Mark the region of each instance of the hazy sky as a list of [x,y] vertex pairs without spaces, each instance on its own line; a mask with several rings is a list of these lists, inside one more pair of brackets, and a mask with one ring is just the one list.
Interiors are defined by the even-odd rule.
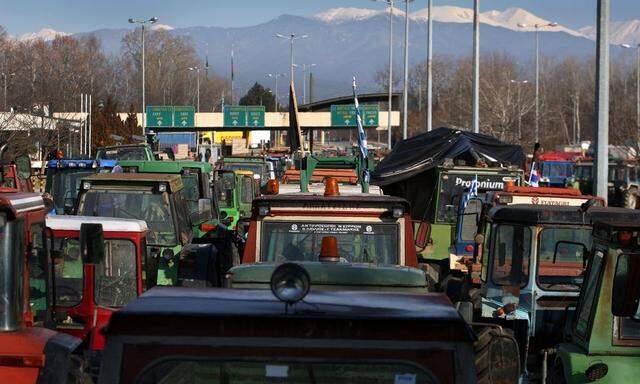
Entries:
[[[163,0],[2,0],[3,6],[0,15],[0,25],[4,26],[10,34],[15,35],[37,31],[43,28],[51,28],[66,32],[81,32],[104,28],[117,28],[128,27],[127,18],[132,17],[140,18],[158,16],[161,23],[177,27],[192,26],[211,26],[230,27],[254,25],[274,18],[282,14],[289,14],[307,16],[334,7],[357,7],[382,8],[384,4],[377,4],[370,0]],[[521,7],[541,17],[558,22],[572,28],[576,28],[595,24],[596,0],[481,0],[481,11],[494,9],[503,10],[510,7]],[[640,0],[611,0],[612,21],[621,21],[640,18]],[[472,0],[434,0],[434,5],[452,5],[470,7],[474,4]],[[417,0],[410,5],[412,11],[426,7],[426,0]]]

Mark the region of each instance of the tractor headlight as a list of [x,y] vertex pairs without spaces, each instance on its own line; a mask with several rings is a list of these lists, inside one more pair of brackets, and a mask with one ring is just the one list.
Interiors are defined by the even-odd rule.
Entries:
[[308,294],[310,287],[310,278],[308,273],[301,265],[294,263],[284,263],[277,267],[274,271],[271,277],[271,289],[273,293],[279,300],[288,304],[293,304],[303,299]]

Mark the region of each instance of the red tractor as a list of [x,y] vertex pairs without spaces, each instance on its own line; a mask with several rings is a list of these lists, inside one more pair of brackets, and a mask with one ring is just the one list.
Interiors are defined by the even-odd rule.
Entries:
[[49,258],[46,246],[45,215],[48,210],[42,197],[36,193],[0,192],[0,296],[2,300],[0,307],[0,383],[38,383],[45,377],[47,382],[58,383],[76,382],[82,379],[83,375],[80,361],[74,353],[82,342],[77,338],[35,325],[47,324],[51,282]]

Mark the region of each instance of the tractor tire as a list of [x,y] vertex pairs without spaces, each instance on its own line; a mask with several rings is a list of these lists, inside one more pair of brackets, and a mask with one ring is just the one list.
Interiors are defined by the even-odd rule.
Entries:
[[478,384],[506,384],[517,383],[520,375],[520,362],[518,344],[511,331],[498,326],[484,326],[476,331],[478,340],[474,344],[475,365]]
[[623,207],[630,209],[636,209],[638,204],[637,203],[637,189],[635,188],[631,188],[623,192],[622,201],[623,199]]

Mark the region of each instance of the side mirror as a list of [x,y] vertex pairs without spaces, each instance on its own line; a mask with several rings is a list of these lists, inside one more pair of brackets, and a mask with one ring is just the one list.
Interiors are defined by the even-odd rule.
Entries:
[[73,213],[75,206],[75,198],[70,197],[64,199],[64,205],[63,209],[65,214],[69,215],[73,214]]
[[15,162],[18,174],[21,178],[25,180],[29,179],[32,175],[31,165],[31,161],[28,155],[23,155],[16,158]]
[[80,246],[82,261],[86,264],[99,264],[104,260],[105,256],[104,238],[102,224],[96,224],[82,223],[80,230]]
[[427,247],[428,244],[431,237],[431,227],[430,223],[423,221],[418,222],[418,226],[415,237],[414,242],[415,246],[419,249],[423,249]]
[[621,254],[618,258],[613,285],[612,302],[612,315],[622,317],[632,317],[638,315],[638,307],[640,300],[640,285],[636,283],[640,277],[640,255],[630,254]]
[[498,252],[498,264],[501,266],[505,265],[506,261],[506,243],[499,243]]

